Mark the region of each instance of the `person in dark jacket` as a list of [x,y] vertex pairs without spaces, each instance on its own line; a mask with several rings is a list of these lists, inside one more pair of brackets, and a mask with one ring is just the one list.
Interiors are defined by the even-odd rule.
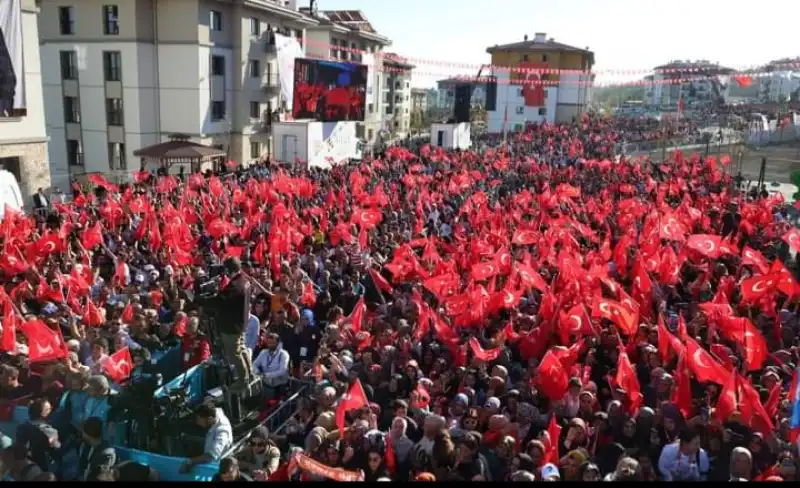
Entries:
[[46,422],[52,410],[49,400],[42,398],[37,398],[30,404],[28,412],[29,422],[19,426],[16,435],[16,441],[18,445],[27,447],[30,459],[34,462],[44,471],[49,471],[53,462],[58,458],[58,452],[60,445],[58,431]]
[[253,479],[246,475],[240,472],[237,459],[233,457],[226,457],[220,461],[218,473],[212,478],[212,482],[220,482],[253,481]]
[[84,422],[82,436],[84,441],[79,448],[78,466],[80,481],[95,481],[100,473],[107,471],[113,467],[116,461],[116,453],[114,449],[107,441],[103,440],[103,423],[101,419],[97,417],[90,417]]
[[240,261],[236,258],[227,258],[223,264],[226,276],[230,279],[228,284],[221,292],[218,298],[219,310],[217,314],[217,320],[223,352],[226,358],[236,369],[238,383],[245,385],[253,379],[251,355],[245,344],[245,332],[249,317],[250,305],[250,283],[247,277],[243,274]]

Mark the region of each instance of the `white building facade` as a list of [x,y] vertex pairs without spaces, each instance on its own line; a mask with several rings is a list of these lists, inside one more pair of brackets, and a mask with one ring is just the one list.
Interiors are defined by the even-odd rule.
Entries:
[[[106,173],[114,180],[124,181],[140,168],[140,161],[132,155],[135,150],[169,140],[169,134],[186,134],[192,141],[225,149],[229,159],[245,165],[264,158],[272,152],[272,123],[286,118],[292,107],[281,95],[276,38],[297,39],[304,56],[314,59],[336,59],[361,62],[363,52],[380,53],[389,40],[364,26],[364,22],[350,22],[338,12],[311,12],[299,9],[296,0],[242,0],[234,2],[213,0],[49,0],[43,2],[39,25],[43,66],[51,67],[44,74],[50,165],[60,187],[74,177],[81,179],[92,173]],[[373,98],[368,104],[365,123],[359,125],[362,138],[376,137],[381,126],[382,70],[372,69]]]
[[787,101],[800,102],[800,71],[776,71],[774,72],[766,73],[757,78],[759,93],[758,97],[761,102],[766,103],[783,103]]
[[[18,63],[13,63],[17,80],[16,90],[22,90],[21,106],[0,114],[0,165],[16,177],[24,200],[30,203],[30,196],[40,188],[46,189],[51,186],[50,169],[48,163],[47,142],[48,138],[45,123],[45,106],[42,91],[42,63],[40,59],[39,38],[37,19],[39,12],[35,0],[1,0],[5,4],[0,6],[9,17],[3,17],[8,24],[3,26],[7,49],[11,58],[21,61],[22,66],[17,72]],[[45,72],[50,68],[44,63]]]
[[488,131],[494,133],[521,131],[527,123],[558,123],[571,121],[573,117],[579,115],[581,109],[591,102],[592,91],[591,82],[594,75],[588,74],[581,74],[561,75],[559,84],[545,82],[543,87],[544,95],[544,103],[539,106],[527,106],[523,94],[523,86],[517,80],[512,80],[508,70],[498,70],[493,74],[497,79],[497,85],[495,110],[488,111]]

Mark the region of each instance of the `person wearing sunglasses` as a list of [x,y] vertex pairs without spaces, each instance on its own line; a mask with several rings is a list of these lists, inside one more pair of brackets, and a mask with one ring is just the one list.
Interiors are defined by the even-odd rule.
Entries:
[[250,474],[254,471],[260,470],[264,472],[268,477],[276,471],[280,464],[280,452],[278,448],[271,440],[268,429],[264,426],[260,426],[253,430],[249,439],[243,450],[236,456],[239,463],[239,469],[244,472]]

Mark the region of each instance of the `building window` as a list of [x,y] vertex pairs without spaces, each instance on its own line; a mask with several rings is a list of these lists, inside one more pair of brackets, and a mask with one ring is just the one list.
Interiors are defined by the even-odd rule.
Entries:
[[225,119],[225,101],[211,101],[211,121],[219,121]]
[[261,144],[258,142],[251,142],[250,145],[250,158],[253,159],[259,159],[261,155]]
[[61,74],[63,80],[77,80],[77,56],[75,51],[61,51],[60,56]]
[[66,123],[80,123],[80,108],[78,99],[76,97],[72,97],[66,96],[64,99],[64,114]]
[[522,115],[524,112],[524,107],[516,107],[515,109],[515,113],[519,115]]
[[104,34],[107,35],[118,35],[119,31],[118,14],[119,14],[117,5],[107,5],[103,7],[103,12]]
[[249,77],[259,77],[261,73],[260,72],[260,64],[258,60],[248,60],[247,72]]
[[372,140],[373,138],[373,131],[372,129],[368,129],[367,134],[368,132],[368,140]]
[[59,13],[60,35],[75,35],[75,28],[74,7],[68,6],[59,7]]
[[250,18],[249,20],[250,28],[249,26],[251,36],[260,36],[260,23],[259,19],[255,18]]
[[123,170],[127,169],[127,166],[125,156],[125,145],[122,143],[108,143],[108,151],[109,165],[110,169],[115,170]]
[[369,103],[368,106],[368,111],[370,114],[374,113],[374,105],[373,103]]
[[106,101],[106,105],[107,121],[108,125],[119,126],[123,126],[123,117],[122,100],[117,98],[107,98]]
[[522,60],[525,62],[527,62],[529,59],[527,54],[526,54],[522,56]]
[[111,51],[107,52],[103,52],[103,61],[104,65],[105,81],[121,81],[121,53],[118,51]]
[[541,82],[542,81],[549,81],[550,79],[550,74],[546,73],[544,73],[540,75]]
[[542,107],[538,109],[538,115],[542,116],[546,116],[547,114],[547,109],[544,107]]
[[81,145],[79,141],[75,140],[66,140],[68,166],[81,166],[84,164],[83,159],[83,155]]
[[547,54],[543,54],[542,57],[542,62],[547,62],[548,60],[548,56]]
[[259,118],[260,109],[259,102],[252,102],[251,100],[249,107],[250,118],[255,119]]
[[224,76],[225,66],[224,68],[225,62],[225,58],[222,56],[211,56],[211,74],[214,76]]
[[211,31],[222,31],[222,15],[220,11],[211,10],[210,15],[209,26]]

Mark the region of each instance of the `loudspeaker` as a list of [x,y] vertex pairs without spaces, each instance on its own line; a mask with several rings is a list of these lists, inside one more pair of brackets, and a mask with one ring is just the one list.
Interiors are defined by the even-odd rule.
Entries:
[[495,77],[490,77],[490,81],[486,82],[486,95],[485,108],[487,112],[496,110],[497,85],[497,81]]
[[455,94],[454,115],[456,123],[469,122],[470,120],[470,111],[471,85],[458,85],[455,90]]

